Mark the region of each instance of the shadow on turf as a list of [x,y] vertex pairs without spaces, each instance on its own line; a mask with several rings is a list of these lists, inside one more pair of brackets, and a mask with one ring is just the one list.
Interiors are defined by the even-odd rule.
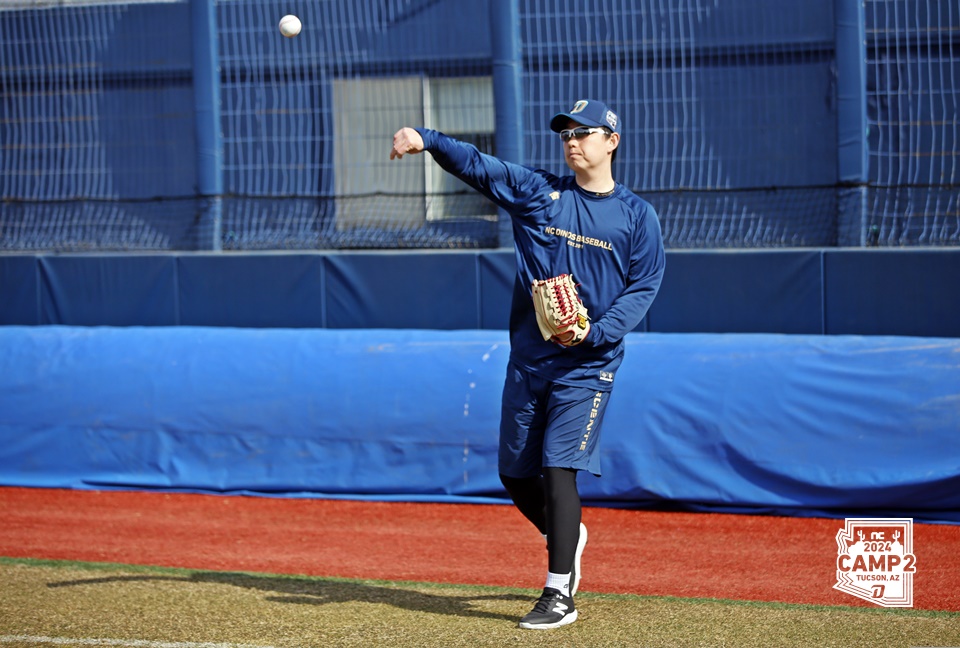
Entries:
[[532,601],[531,597],[517,594],[501,594],[466,596],[434,595],[404,588],[400,586],[388,587],[345,581],[265,576],[226,572],[196,572],[188,576],[138,575],[106,577],[47,583],[47,587],[52,588],[131,582],[158,581],[229,585],[268,593],[264,600],[280,603],[322,605],[334,603],[361,602],[389,605],[406,610],[463,617],[472,617],[516,621],[516,616],[493,613],[472,608],[475,601]]

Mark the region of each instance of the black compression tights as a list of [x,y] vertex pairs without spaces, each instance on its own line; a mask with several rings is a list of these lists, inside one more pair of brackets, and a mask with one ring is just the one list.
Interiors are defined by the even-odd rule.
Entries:
[[572,565],[579,536],[579,527],[581,520],[581,502],[576,483],[576,470],[561,468],[545,468],[542,478],[513,478],[501,474],[501,481],[518,509],[542,533],[547,533],[549,554],[549,571],[556,573],[568,573]]

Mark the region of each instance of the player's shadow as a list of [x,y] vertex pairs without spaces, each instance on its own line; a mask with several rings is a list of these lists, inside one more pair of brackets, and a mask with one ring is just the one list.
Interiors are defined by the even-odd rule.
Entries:
[[264,592],[266,601],[289,604],[318,605],[353,602],[361,602],[388,605],[405,610],[454,616],[516,621],[516,615],[501,614],[477,608],[476,603],[483,601],[532,601],[535,597],[512,593],[484,595],[456,596],[426,593],[400,585],[389,587],[346,581],[273,576],[226,572],[195,572],[187,576],[140,575],[114,576],[47,583],[47,587],[52,588],[129,582],[160,581],[228,585]]

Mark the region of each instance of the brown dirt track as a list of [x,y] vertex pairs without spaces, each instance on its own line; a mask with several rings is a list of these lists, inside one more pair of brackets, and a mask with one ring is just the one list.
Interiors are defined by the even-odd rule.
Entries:
[[[0,488],[0,556],[319,576],[539,588],[547,565],[542,538],[510,506],[367,502],[340,500],[291,499],[143,492]],[[844,606],[874,606],[832,589],[835,579],[836,533],[843,525],[843,520],[689,513],[669,513],[586,508],[583,515],[591,536],[584,558],[582,590],[592,592],[729,599]],[[960,612],[960,526],[914,524],[917,571],[914,583],[914,608]]]

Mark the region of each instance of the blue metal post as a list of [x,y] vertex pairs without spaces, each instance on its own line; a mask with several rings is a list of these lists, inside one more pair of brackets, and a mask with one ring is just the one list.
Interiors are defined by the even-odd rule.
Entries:
[[[522,164],[524,160],[523,140],[522,59],[520,28],[519,0],[490,0],[490,15],[493,68],[492,72],[495,107],[495,143],[497,156],[504,160]],[[501,210],[499,221],[499,242],[501,247],[512,247],[514,243],[511,218]]]
[[201,248],[221,250],[223,175],[223,152],[220,113],[220,95],[218,46],[214,0],[192,0],[192,31],[197,179],[197,192],[202,208],[200,234],[207,242],[199,244]]
[[866,86],[866,42],[864,6],[862,0],[835,0],[834,4],[837,89],[837,178],[839,183],[847,186],[839,191],[838,244],[842,246],[863,246],[868,236],[865,214],[866,196],[866,184],[868,180],[868,132]]

